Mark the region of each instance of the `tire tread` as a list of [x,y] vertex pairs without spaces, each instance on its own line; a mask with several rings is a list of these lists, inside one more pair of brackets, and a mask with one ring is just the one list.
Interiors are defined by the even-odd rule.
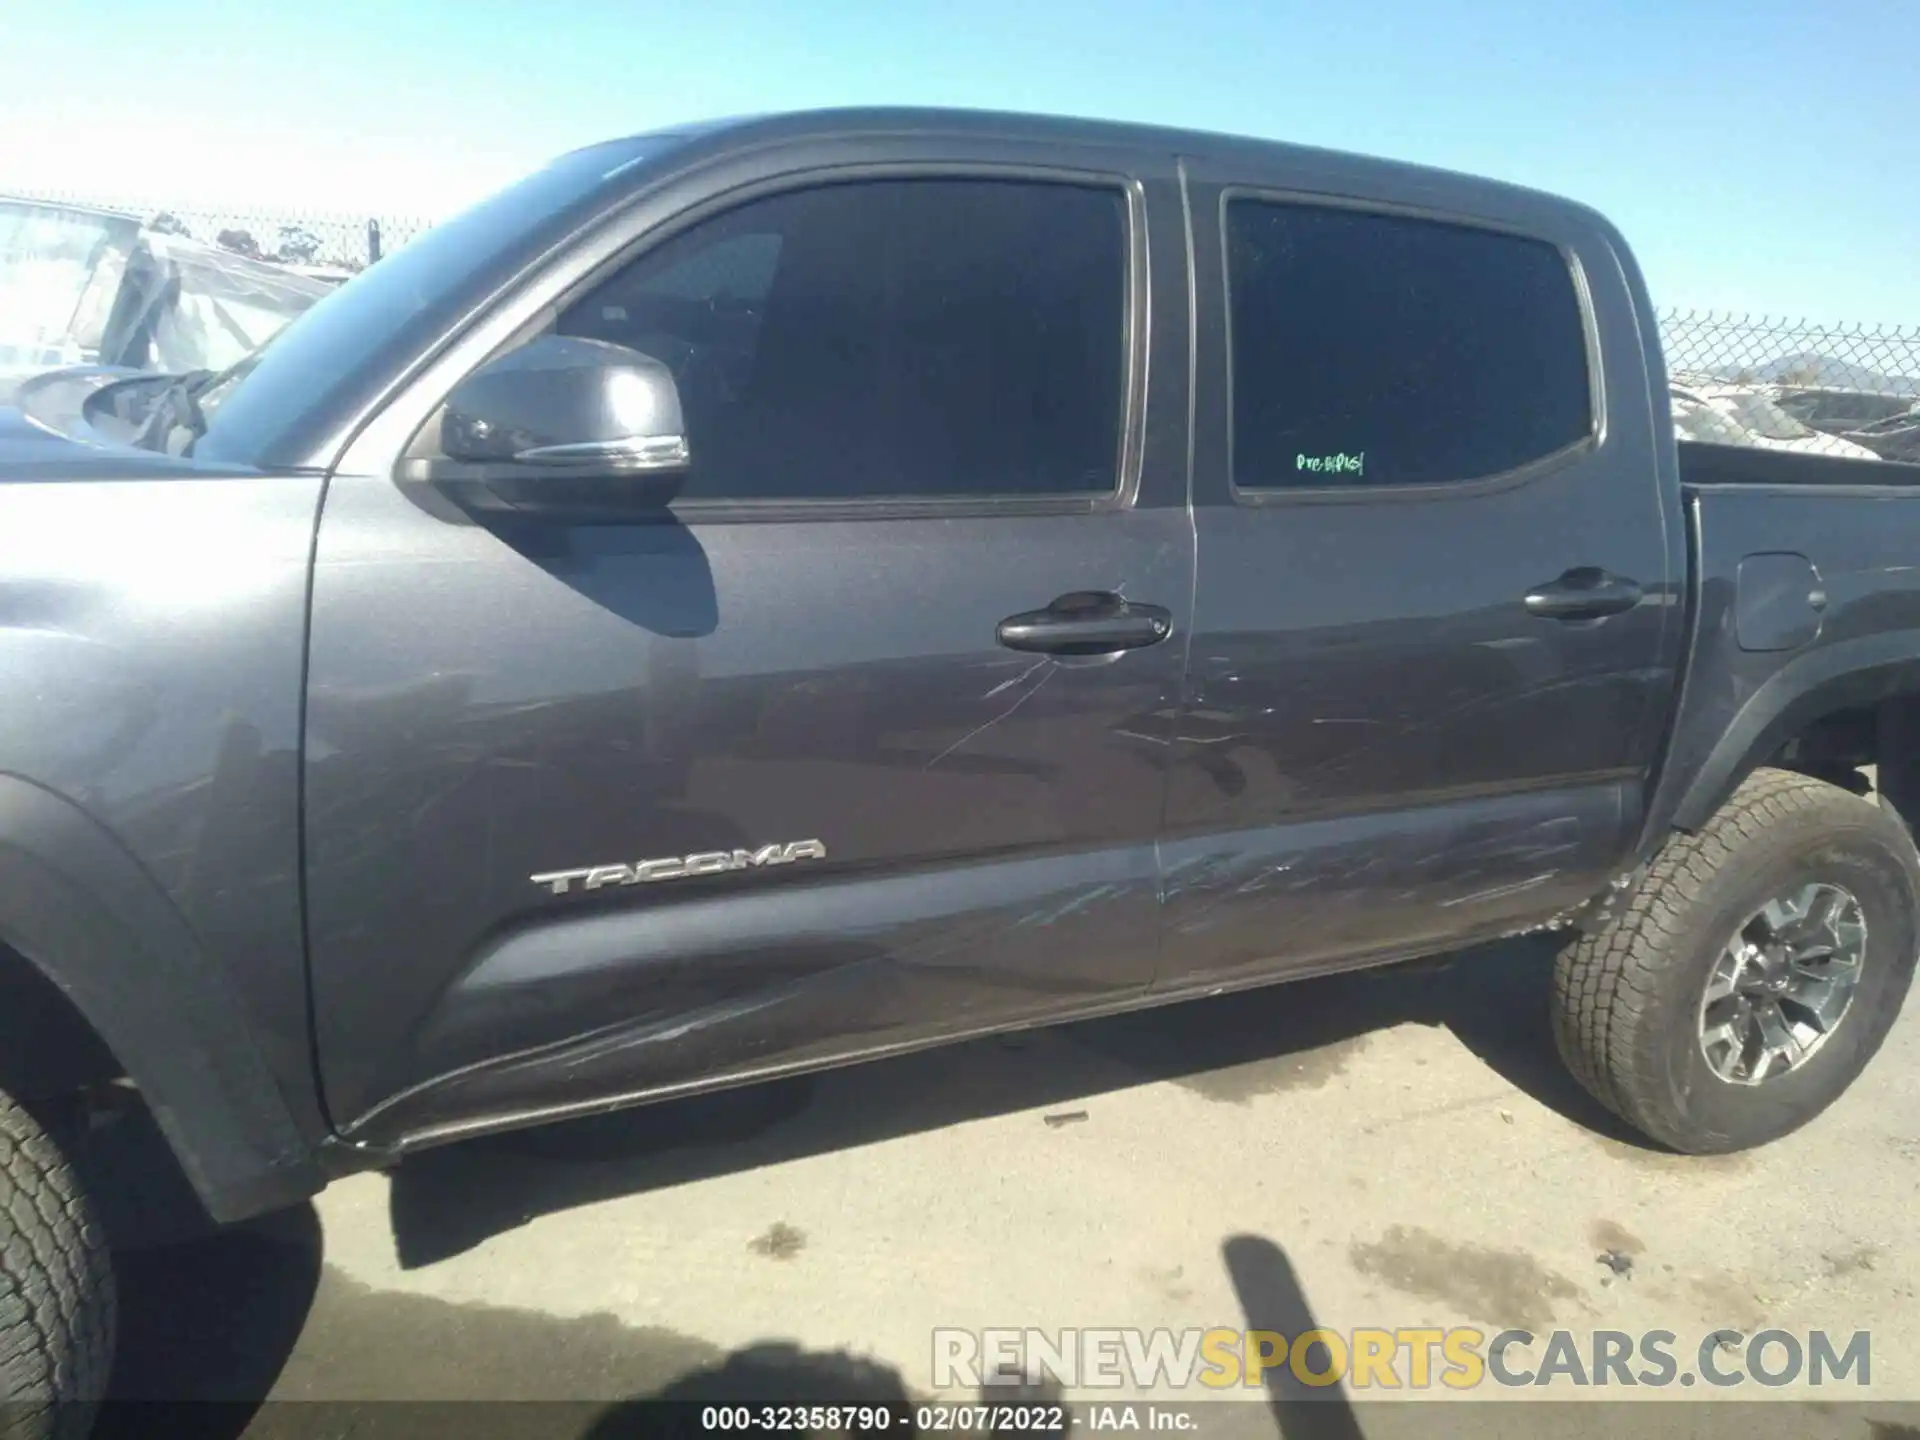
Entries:
[[1558,1051],[1578,1082],[1614,1114],[1659,1141],[1687,1149],[1646,1098],[1650,1088],[1640,1070],[1651,1030],[1666,1018],[1660,1014],[1654,984],[1676,950],[1685,944],[1688,916],[1717,874],[1766,831],[1805,812],[1831,808],[1837,799],[1873,815],[1880,815],[1870,804],[1826,782],[1791,771],[1763,767],[1747,779],[1698,833],[1677,832],[1669,838],[1612,921],[1578,937],[1560,952],[1553,973],[1553,1033]]
[[0,1406],[0,1436],[58,1440],[83,1433],[91,1418],[88,1407],[103,1396],[112,1359],[115,1298],[111,1258],[105,1237],[69,1163],[40,1124],[12,1098],[0,1092]]

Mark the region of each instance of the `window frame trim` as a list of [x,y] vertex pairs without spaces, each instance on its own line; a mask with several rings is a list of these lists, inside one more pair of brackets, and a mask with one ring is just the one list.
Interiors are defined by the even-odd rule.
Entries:
[[[1271,186],[1232,184],[1220,186],[1215,215],[1219,249],[1222,359],[1227,490],[1235,506],[1254,508],[1278,505],[1370,503],[1480,496],[1526,485],[1598,452],[1607,439],[1607,392],[1598,320],[1589,276],[1576,247],[1529,227],[1439,207]],[[1235,394],[1230,207],[1236,201],[1413,219],[1513,237],[1551,246],[1560,257],[1570,280],[1579,318],[1588,382],[1589,432],[1555,450],[1503,471],[1455,479],[1377,486],[1342,484],[1310,487],[1243,487],[1238,484],[1235,460]]]
[[1140,178],[1123,172],[1064,165],[958,159],[854,162],[808,166],[725,189],[705,197],[626,242],[547,301],[534,325],[526,326],[479,364],[552,327],[567,308],[642,256],[715,217],[772,196],[828,187],[891,180],[999,180],[1101,190],[1122,197],[1124,274],[1120,341],[1122,365],[1119,421],[1112,488],[1098,492],[828,498],[676,499],[665,510],[682,524],[1093,514],[1133,509],[1138,497],[1144,464],[1151,329],[1150,253],[1145,188]]

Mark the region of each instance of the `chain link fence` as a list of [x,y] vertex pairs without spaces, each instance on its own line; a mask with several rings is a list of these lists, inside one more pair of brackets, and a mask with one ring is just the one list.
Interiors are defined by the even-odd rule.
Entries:
[[1683,440],[1790,450],[1858,460],[1878,459],[1920,465],[1920,328],[1861,324],[1837,325],[1711,312],[1666,310],[1659,315],[1663,347],[1674,388],[1670,399],[1676,433]]
[[[1774,317],[1667,308],[1658,315],[1670,372],[1682,382],[1833,390],[1920,401],[1920,326],[1832,325]],[[124,203],[73,194],[36,193],[20,197],[46,202],[87,205],[138,216],[152,226],[265,260],[358,271],[433,225],[424,217],[228,211]]]
[[1920,398],[1920,327],[1821,324],[1770,317],[1699,311],[1665,310],[1658,315],[1670,374],[1677,379],[1698,379],[1737,384],[1842,390],[1894,397]]
[[0,197],[114,212],[135,217],[161,233],[184,236],[257,259],[357,272],[432,225],[433,221],[422,217],[344,215],[306,212],[269,212],[210,209],[135,202],[78,193],[25,190],[3,192]]

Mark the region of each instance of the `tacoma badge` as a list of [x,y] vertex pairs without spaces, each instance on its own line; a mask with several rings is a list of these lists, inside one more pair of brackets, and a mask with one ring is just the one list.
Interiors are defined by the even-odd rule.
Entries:
[[818,838],[764,846],[754,850],[738,849],[645,860],[631,864],[619,863],[532,875],[531,882],[547,887],[555,895],[568,893],[577,880],[586,891],[613,884],[631,885],[789,863],[800,860],[823,860],[828,856],[824,845]]

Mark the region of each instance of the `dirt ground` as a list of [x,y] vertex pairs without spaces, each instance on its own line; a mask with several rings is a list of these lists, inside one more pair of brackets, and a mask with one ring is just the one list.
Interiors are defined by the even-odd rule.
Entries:
[[[1231,1330],[1435,1326],[1673,1332],[1682,1370],[1692,1370],[1697,1338],[1724,1327],[1746,1339],[1766,1329],[1871,1333],[1871,1383],[1747,1385],[1703,1391],[1479,1387],[1466,1396],[1262,1383],[1236,1395],[1065,1389],[1077,1433],[1101,1428],[1101,1403],[1145,1399],[1202,1414],[1207,1435],[1666,1434],[1920,1436],[1920,1224],[1920,1022],[1912,1006],[1879,1058],[1836,1109],[1796,1136],[1752,1154],[1698,1160],[1649,1150],[1584,1096],[1558,1066],[1545,1025],[1547,946],[1528,940],[1412,967],[1316,981],[961,1047],[430,1153],[392,1173],[343,1181],[308,1207],[211,1240],[127,1256],[119,1397],[226,1400],[218,1424],[232,1434],[482,1433],[509,1422],[545,1434],[618,1434],[644,1398],[977,1400],[978,1393],[933,1389],[935,1327],[1224,1327]],[[535,1407],[444,1406],[487,1399],[564,1402]]]

